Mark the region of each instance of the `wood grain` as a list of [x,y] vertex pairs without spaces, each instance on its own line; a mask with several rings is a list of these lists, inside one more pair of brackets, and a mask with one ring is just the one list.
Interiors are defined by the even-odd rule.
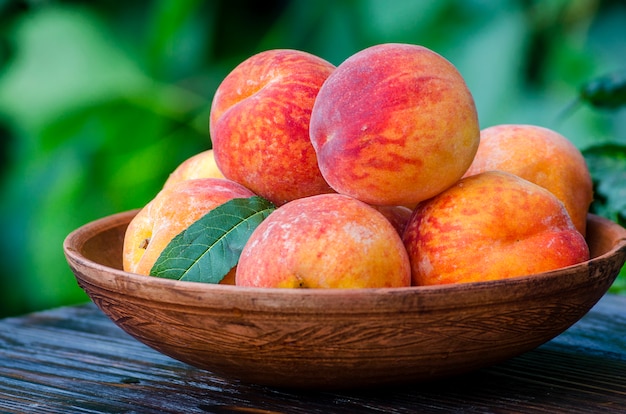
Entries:
[[182,413],[382,413],[430,413],[453,412],[508,413],[572,413],[623,412],[626,404],[626,297],[607,295],[583,319],[557,338],[534,350],[503,363],[468,374],[443,380],[402,386],[338,392],[298,391],[247,384],[221,377],[174,360],[145,346],[123,332],[92,304],[58,309],[0,321],[0,412],[17,413]]

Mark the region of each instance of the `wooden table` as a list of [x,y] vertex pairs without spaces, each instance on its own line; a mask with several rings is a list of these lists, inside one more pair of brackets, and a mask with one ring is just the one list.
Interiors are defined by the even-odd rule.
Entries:
[[61,308],[0,321],[0,412],[32,413],[93,413],[100,412],[133,413],[173,412],[196,413],[417,413],[465,412],[482,413],[494,412],[501,413],[580,413],[626,412],[626,296],[606,295],[582,320],[560,336],[533,351],[496,366],[466,375],[432,383],[410,384],[400,387],[342,392],[298,391],[271,388],[228,380],[194,368],[164,356],[138,342],[119,329],[92,304]]

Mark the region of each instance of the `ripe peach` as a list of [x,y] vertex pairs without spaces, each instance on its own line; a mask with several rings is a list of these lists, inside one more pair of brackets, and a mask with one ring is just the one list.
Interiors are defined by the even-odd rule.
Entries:
[[575,264],[589,259],[589,250],[584,238],[573,224],[562,202],[548,190],[512,174],[498,171],[490,171],[462,179],[453,186],[436,196],[419,204],[407,226],[403,238],[411,261],[413,285],[426,285],[494,280],[539,273]]
[[[145,275],[149,275],[151,269],[163,250],[175,236],[213,209],[234,198],[247,198],[256,195],[242,185],[225,179],[205,178],[184,180],[173,184],[161,190],[133,219],[126,230],[123,248],[123,269],[127,271]],[[228,280],[227,276],[224,281]]]
[[315,152],[310,141],[308,132],[311,110],[320,87],[335,67],[329,62],[305,52],[293,50],[269,50],[252,56],[240,64],[224,78],[216,92],[212,103],[209,126],[216,162],[225,177],[240,183],[277,205],[299,198],[312,195],[332,192],[319,171]]
[[183,161],[169,176],[164,185],[165,187],[184,180],[202,178],[225,178],[217,166],[214,158],[214,154],[212,149],[198,153],[192,156]]
[[350,195],[370,204],[412,206],[439,193],[459,180],[471,163],[479,143],[479,125],[474,100],[461,75],[451,63],[438,54],[424,47],[406,44],[381,44],[363,50],[351,56],[337,67],[321,88],[314,105],[310,123],[310,135],[323,176],[336,192]]
[[584,158],[580,151],[564,136],[547,128],[530,125],[516,125],[504,124],[490,127],[482,130],[480,143],[475,159],[464,176],[468,176],[491,170],[499,170],[512,173],[547,189],[557,196],[565,205],[572,220],[581,234],[585,235],[587,214],[593,198],[593,189],[592,180]]
[[255,229],[243,250],[236,270],[236,285],[241,286],[296,288],[335,288],[402,287],[410,285],[410,267],[406,251],[396,230],[386,218],[374,208],[354,198],[339,194],[325,194],[298,199],[285,204],[274,211]]

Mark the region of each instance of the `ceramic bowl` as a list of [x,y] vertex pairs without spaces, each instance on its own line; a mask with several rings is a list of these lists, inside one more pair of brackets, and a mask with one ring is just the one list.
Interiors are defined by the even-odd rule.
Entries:
[[121,270],[121,253],[125,229],[136,210],[106,217],[82,226],[68,235],[64,243],[66,257],[78,283],[102,311],[116,324],[139,341],[171,357],[226,378],[271,386],[336,389],[431,380],[465,373],[503,361],[530,350],[558,335],[582,317],[607,291],[626,260],[626,230],[613,222],[593,215],[588,216],[588,241],[593,259],[580,264],[540,274],[497,281],[426,287],[371,289],[285,289],[251,288],[177,281],[128,273]]

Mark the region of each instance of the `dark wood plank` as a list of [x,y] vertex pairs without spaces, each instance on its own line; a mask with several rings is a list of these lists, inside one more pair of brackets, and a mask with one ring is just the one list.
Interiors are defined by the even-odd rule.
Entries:
[[58,309],[0,321],[0,412],[81,413],[113,412],[140,413],[164,412],[211,413],[323,413],[339,412],[380,413],[496,412],[555,413],[623,412],[626,408],[626,297],[607,295],[588,315],[561,336],[533,351],[493,367],[464,376],[436,382],[373,390],[358,390],[346,392],[307,392],[276,389],[231,381],[188,366],[156,352],[131,338],[113,324],[92,304]]
[[549,343],[550,348],[573,351],[580,350],[588,354],[607,355],[616,359],[626,359],[626,296],[610,295],[605,295],[587,315],[565,333]]

